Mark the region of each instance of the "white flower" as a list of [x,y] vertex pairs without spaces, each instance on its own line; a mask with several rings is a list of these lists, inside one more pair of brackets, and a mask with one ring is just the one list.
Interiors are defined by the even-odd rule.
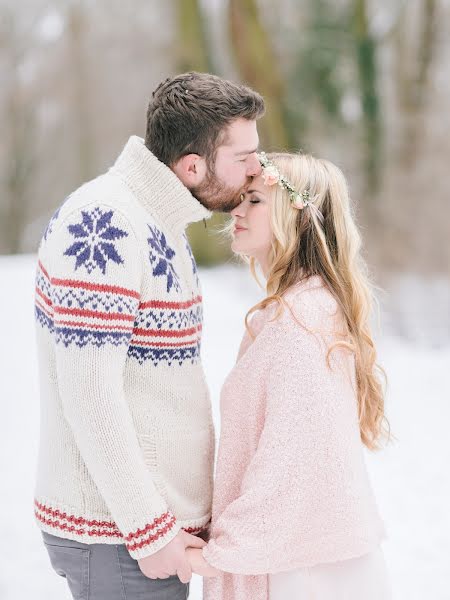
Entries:
[[304,200],[301,195],[297,193],[294,200],[292,202],[292,206],[295,208],[300,210],[304,208],[305,207],[305,203]]
[[279,182],[280,176],[278,169],[272,165],[263,168],[262,172],[263,182],[264,180],[264,185],[271,186]]

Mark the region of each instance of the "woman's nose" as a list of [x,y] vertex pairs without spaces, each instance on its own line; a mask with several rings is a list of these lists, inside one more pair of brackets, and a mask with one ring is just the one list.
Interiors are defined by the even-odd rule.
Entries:
[[245,202],[243,201],[233,209],[230,214],[235,218],[237,218],[245,216]]

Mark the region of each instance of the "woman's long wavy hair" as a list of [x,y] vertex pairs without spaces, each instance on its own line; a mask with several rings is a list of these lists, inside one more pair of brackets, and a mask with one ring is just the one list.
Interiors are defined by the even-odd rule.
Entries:
[[[315,158],[307,154],[271,153],[268,157],[299,193],[307,189],[311,201],[323,215],[322,224],[315,210],[308,207],[298,210],[292,207],[287,192],[277,185],[267,189],[272,193],[271,218],[273,233],[269,270],[266,283],[267,297],[249,310],[245,319],[248,328],[248,318],[254,311],[265,308],[268,304],[275,301],[283,307],[283,294],[293,285],[314,275],[319,275],[341,308],[347,328],[345,339],[335,343],[329,351],[340,345],[352,350],[355,360],[359,420],[361,439],[365,446],[372,450],[379,448],[380,437],[389,438],[389,425],[384,414],[384,371],[376,364],[376,352],[370,329],[369,321],[374,303],[374,298],[365,263],[361,255],[361,239],[353,218],[347,184],[342,172],[329,161]],[[255,259],[249,257],[251,272],[256,276]]]

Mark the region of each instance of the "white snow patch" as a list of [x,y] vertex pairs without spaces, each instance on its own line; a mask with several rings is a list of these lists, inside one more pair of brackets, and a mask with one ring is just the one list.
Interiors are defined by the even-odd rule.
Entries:
[[[379,342],[380,360],[386,369],[389,379],[387,410],[396,442],[381,452],[367,456],[370,474],[389,535],[384,548],[394,590],[394,600],[450,600],[450,571],[448,567],[450,552],[450,493],[448,425],[450,417],[450,389],[448,373],[450,366],[450,347],[432,348],[386,334]],[[1,444],[0,465],[3,481],[1,520],[0,525],[1,546],[0,599],[5,600],[70,600],[65,581],[52,572],[33,517],[33,492],[38,441],[38,424],[39,406],[34,331],[33,301],[35,257],[31,256],[0,257],[0,330],[1,334],[0,355],[3,408],[0,433]],[[218,400],[221,383],[234,362],[243,329],[243,316],[260,295],[245,269],[227,266],[201,272],[205,302],[205,325],[203,347],[204,366],[211,389],[215,422],[219,428]],[[195,575],[191,588],[191,600],[201,600],[201,579]]]

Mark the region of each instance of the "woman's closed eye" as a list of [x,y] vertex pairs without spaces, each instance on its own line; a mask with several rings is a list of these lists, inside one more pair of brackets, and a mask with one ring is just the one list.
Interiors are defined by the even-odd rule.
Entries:
[[258,198],[254,197],[250,199],[250,204],[256,204],[260,203],[260,200]]

